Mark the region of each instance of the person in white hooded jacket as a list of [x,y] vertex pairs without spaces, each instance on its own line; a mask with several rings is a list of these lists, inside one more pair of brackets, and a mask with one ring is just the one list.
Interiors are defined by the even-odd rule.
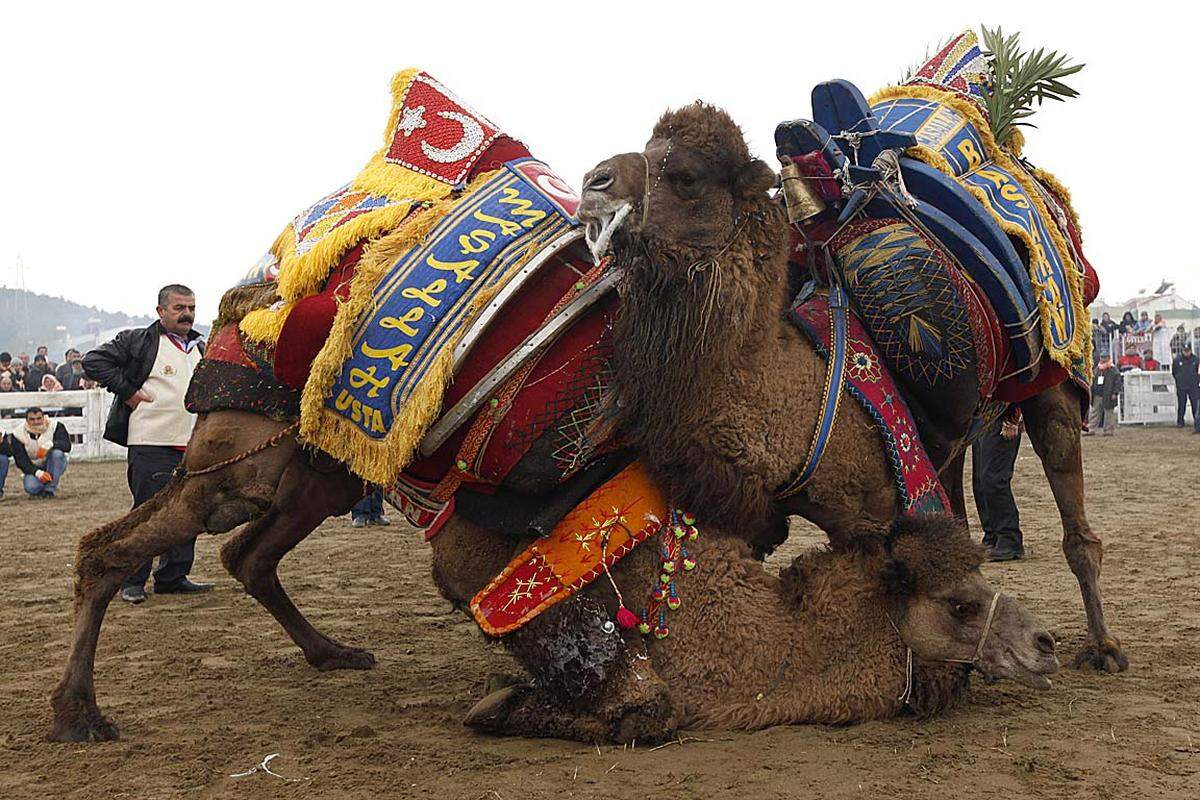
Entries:
[[24,475],[24,489],[31,498],[49,499],[56,496],[61,479],[67,468],[67,455],[71,449],[70,436],[62,422],[51,422],[40,407],[29,407],[25,413],[25,424],[6,437],[5,455],[10,455]]

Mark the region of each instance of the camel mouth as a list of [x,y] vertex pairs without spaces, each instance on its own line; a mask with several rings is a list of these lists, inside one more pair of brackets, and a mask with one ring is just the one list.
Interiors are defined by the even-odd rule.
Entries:
[[610,213],[600,215],[587,221],[585,232],[585,238],[595,264],[599,265],[611,248],[611,240],[613,235],[619,228],[632,209],[632,205],[626,202]]
[[1008,679],[1027,687],[1043,691],[1051,689],[1054,684],[1048,676],[1056,673],[1060,666],[1056,657],[1052,655],[1036,658],[1029,663],[1010,652],[1007,663],[987,666],[980,665],[979,669],[989,684],[1001,679]]

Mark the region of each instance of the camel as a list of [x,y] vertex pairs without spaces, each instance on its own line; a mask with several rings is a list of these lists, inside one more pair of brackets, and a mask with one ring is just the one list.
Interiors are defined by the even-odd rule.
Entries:
[[[782,500],[775,494],[794,477],[811,442],[822,400],[826,361],[785,316],[794,290],[787,259],[791,237],[782,207],[768,195],[776,176],[764,162],[752,158],[739,128],[724,110],[698,103],[662,115],[643,152],[622,154],[601,162],[585,176],[579,215],[595,252],[608,253],[625,273],[620,288],[622,305],[613,336],[613,374],[624,430],[656,479],[681,507],[703,509],[705,522],[727,529],[788,514],[799,514],[823,528],[836,548],[865,532],[884,533],[897,514],[897,494],[881,440],[866,412],[851,399],[844,402],[822,465],[800,493]],[[1126,670],[1128,659],[1106,624],[1099,585],[1103,545],[1085,516],[1078,398],[1062,383],[1021,403],[1030,438],[1052,489],[1064,527],[1063,550],[1080,587],[1087,618],[1088,641],[1074,662],[1109,672]],[[961,477],[963,452],[978,393],[977,377],[966,371],[951,392],[930,393],[901,384],[931,458],[949,489],[954,513],[966,519]],[[755,541],[764,550],[776,544],[768,538]],[[777,535],[778,528],[764,525],[765,536]]]
[[[706,530],[689,547],[701,566],[681,580],[684,603],[671,614],[670,637],[615,649],[620,633],[611,630],[613,592],[599,582],[569,603],[559,604],[532,622],[537,631],[517,630],[513,650],[534,678],[495,689],[469,711],[465,724],[481,731],[506,735],[549,736],[587,741],[654,742],[674,737],[679,728],[753,729],[791,723],[842,724],[894,717],[906,709],[923,718],[943,712],[963,698],[972,666],[990,681],[1004,678],[1045,690],[1058,666],[1053,638],[1021,603],[994,590],[977,570],[983,554],[951,516],[898,519],[886,537],[860,535],[849,548],[816,550],[800,555],[778,577],[768,573],[743,537]],[[512,547],[476,527],[460,525],[442,535],[455,541],[435,545],[435,574],[447,595],[470,591],[482,571],[466,566],[489,551],[502,565]],[[660,569],[656,548],[641,545],[615,567],[612,575],[626,596],[653,584]],[[608,657],[607,649],[626,654],[601,677],[592,666]]]

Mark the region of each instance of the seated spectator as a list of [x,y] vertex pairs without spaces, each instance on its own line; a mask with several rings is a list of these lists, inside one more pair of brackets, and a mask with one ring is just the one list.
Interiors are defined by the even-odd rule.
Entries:
[[24,425],[9,435],[9,454],[24,474],[24,489],[29,496],[46,499],[55,497],[62,477],[67,467],[67,457],[72,445],[68,432],[62,422],[51,423],[40,407],[32,407],[26,410]]
[[1153,356],[1151,351],[1148,350],[1143,353],[1142,360],[1142,369],[1149,371],[1156,371],[1160,369],[1160,364]]
[[1135,369],[1141,369],[1143,365],[1141,357],[1134,353],[1126,353],[1120,357],[1118,364],[1119,370],[1123,372]]
[[0,392],[4,392],[4,393],[16,391],[12,376],[9,372],[5,371],[6,372],[0,372]]
[[38,390],[45,392],[56,392],[63,391],[63,386],[53,374],[46,374],[42,376],[41,383]]

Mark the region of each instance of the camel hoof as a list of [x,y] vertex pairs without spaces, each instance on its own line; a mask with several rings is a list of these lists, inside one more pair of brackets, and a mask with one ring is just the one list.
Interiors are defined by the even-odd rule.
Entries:
[[372,652],[362,648],[345,648],[310,660],[310,664],[320,671],[328,671],[352,669],[357,670],[370,670],[376,666],[376,659]]
[[1077,654],[1073,662],[1073,668],[1087,668],[1112,674],[1127,671],[1129,662],[1118,640],[1110,637],[1098,643],[1092,642]]
[[486,676],[484,684],[484,695],[486,696],[505,688],[525,683],[527,682],[527,678],[517,675],[509,673],[491,673]]
[[47,736],[47,741],[62,742],[92,742],[115,741],[119,739],[119,731],[116,725],[102,715],[95,705],[88,706],[81,703],[72,708],[64,709],[58,712],[50,732]]
[[509,717],[532,689],[526,684],[513,684],[491,692],[473,706],[468,712],[463,722],[465,726],[481,732],[499,734],[506,732]]

